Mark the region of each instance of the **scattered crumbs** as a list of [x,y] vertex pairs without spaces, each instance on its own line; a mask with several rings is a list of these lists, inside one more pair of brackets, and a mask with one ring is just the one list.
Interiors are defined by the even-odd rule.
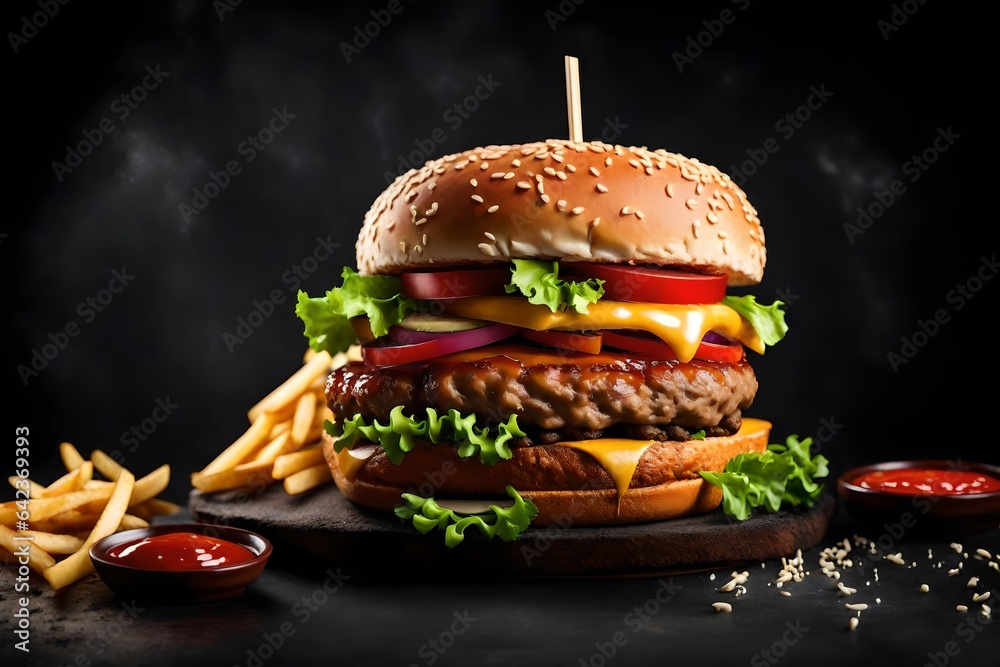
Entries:
[[960,570],[957,568],[953,568],[948,571],[948,576],[954,576],[959,574]]
[[979,578],[974,576],[972,577],[971,577],[967,583],[966,587],[972,589],[970,588],[975,588],[978,586],[979,582]]
[[716,612],[728,613],[732,613],[732,605],[728,603],[724,602],[717,602],[712,605]]
[[963,549],[963,546],[959,543],[958,543],[953,542],[948,545],[957,553],[962,553]]
[[921,592],[926,593],[930,590],[928,585],[926,584],[921,584],[920,589]]
[[992,559],[992,554],[988,551],[981,548],[976,548],[976,554],[986,559]]
[[884,555],[884,559],[897,565],[905,566],[905,562],[900,553]]
[[852,595],[856,593],[858,589],[852,588],[847,586],[840,581],[837,586],[840,591],[845,595]]
[[960,604],[956,606],[956,611],[960,613],[963,613],[968,611],[968,607],[965,605]]
[[864,603],[845,603],[846,608],[852,611],[863,611],[868,609],[868,604]]
[[990,598],[991,592],[987,591],[980,594],[973,594],[972,601],[977,603],[982,602]]
[[782,596],[789,597],[791,596],[791,593],[787,591],[781,591],[779,592]]
[[879,597],[877,597],[875,601],[876,601],[876,604],[881,604],[881,598]]
[[985,618],[990,619],[992,611],[990,606],[986,605],[987,604],[982,604],[981,609],[981,615]]
[[850,617],[848,626],[850,631],[855,631],[859,624],[859,617]]
[[716,577],[715,573],[711,573],[709,579],[712,581],[714,581]]

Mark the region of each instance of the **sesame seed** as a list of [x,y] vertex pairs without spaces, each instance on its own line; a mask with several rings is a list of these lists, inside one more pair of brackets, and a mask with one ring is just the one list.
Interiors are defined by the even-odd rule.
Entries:
[[960,569],[956,568],[955,568],[948,570],[948,576],[954,576],[960,573]]
[[560,180],[564,180],[564,182],[567,178],[567,177],[564,171],[558,171],[557,170],[556,175]]
[[698,203],[698,200],[694,198],[689,198],[685,203],[685,204],[689,209],[693,210],[697,207]]
[[702,194],[704,189],[704,184],[700,182],[696,185],[696,186],[695,190],[696,194],[700,195]]
[[948,545],[957,553],[962,553],[963,549],[963,546],[959,543],[958,543],[953,542]]
[[427,234],[423,234],[422,237],[422,244],[426,246],[428,241],[428,237]]
[[508,179],[514,178],[515,174],[514,172],[508,172],[502,177],[506,180],[510,180]]
[[726,231],[722,230],[721,229],[718,233],[718,238],[722,239],[726,239],[728,235]]
[[521,166],[521,162],[520,159],[515,159],[512,161],[512,165],[515,167],[519,167]]
[[551,176],[555,176],[556,172],[554,168],[548,166],[543,168],[543,172],[548,175]]
[[548,194],[543,193],[540,195],[540,199],[545,203],[549,203],[551,198]]
[[531,183],[527,181],[520,181],[517,183],[517,187],[521,189],[525,189],[526,190],[531,189]]
[[571,212],[572,212],[573,215],[579,215],[583,213],[585,209],[583,206],[578,206],[573,208]]
[[709,223],[714,224],[718,224],[719,220],[718,216],[714,213],[710,211],[711,212],[707,213],[706,217]]
[[478,187],[478,183],[477,179],[473,178],[470,180],[470,184],[474,187]]
[[639,219],[643,219],[644,215],[641,210],[635,210],[634,215]]
[[605,162],[605,166],[607,167],[611,167],[612,165],[612,159],[610,156],[606,158]]
[[712,605],[713,609],[717,612],[724,613],[732,613],[732,605],[728,603],[722,602],[717,602]]
[[492,241],[496,241],[495,235],[489,232],[484,232],[485,236]]
[[487,210],[488,213],[492,213],[496,212],[499,208],[499,206],[497,205],[491,205]]
[[406,245],[405,241],[401,241],[400,240],[399,245],[401,252],[405,253],[406,251]]
[[734,202],[732,197],[728,192],[723,192],[722,195],[723,198],[726,202],[731,210],[734,210]]
[[479,195],[471,195],[471,199],[479,203],[483,203],[483,198]]
[[700,230],[699,231],[700,224],[700,220],[695,220],[692,225],[692,233],[695,239],[699,238]]
[[885,556],[884,558],[889,561],[897,565],[905,566],[905,561],[902,557],[900,552],[895,554],[890,554]]
[[551,157],[552,157],[552,159],[560,163],[562,163],[564,159],[562,156],[556,153],[553,153]]
[[621,216],[622,215],[627,215],[631,214],[631,208],[628,206],[624,206],[620,211]]
[[629,159],[628,163],[635,168],[639,168],[641,165],[638,160],[634,159]]
[[565,170],[571,173],[575,173],[576,169],[575,165],[571,164],[567,164]]
[[968,611],[968,607],[965,605],[960,604],[956,606],[956,611],[960,613],[963,613]]
[[414,246],[414,251],[422,255],[423,250],[422,246],[418,244]]
[[673,185],[672,183],[668,183],[665,189],[667,196],[672,198],[674,195],[673,189]]
[[488,162],[482,162],[480,165],[480,169],[483,170],[489,169],[488,168]]
[[567,205],[567,201],[563,199],[561,199],[556,202],[556,206],[558,210],[563,211],[566,209]]
[[840,581],[838,584],[838,589],[845,595],[851,595],[856,593],[858,589],[852,588],[847,586]]
[[436,187],[437,183],[435,182],[431,182],[427,187],[427,189],[429,192],[433,190]]
[[500,179],[505,177],[505,172],[496,172],[492,174],[491,174],[490,178],[493,179]]
[[496,249],[492,246],[486,243],[481,243],[477,246],[483,253],[489,256],[496,256],[498,253]]
[[[730,242],[728,239],[724,239],[722,245],[723,253],[728,255],[730,252]],[[837,578],[839,578],[839,572],[837,572]]]
[[589,173],[596,177],[600,176],[600,173],[596,167],[592,166],[588,169]]
[[411,215],[411,222],[415,223],[417,214],[417,211],[416,206],[412,205],[409,208]]
[[415,221],[414,220],[414,225],[417,226],[421,225],[427,222],[427,217],[423,217],[419,219]]
[[654,170],[652,166],[647,166],[645,169],[645,173],[648,175],[652,175],[654,172]]
[[792,594],[788,591],[781,590],[780,592],[779,590],[779,594],[786,597],[790,597],[791,595]]
[[607,193],[608,191],[608,187],[601,183],[596,184],[596,190],[602,193]]

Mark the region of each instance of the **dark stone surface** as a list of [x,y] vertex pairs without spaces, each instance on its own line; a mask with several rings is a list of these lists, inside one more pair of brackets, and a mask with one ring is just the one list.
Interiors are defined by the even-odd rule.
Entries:
[[719,510],[708,514],[652,523],[603,527],[562,527],[529,528],[517,542],[486,541],[474,530],[467,531],[465,541],[453,550],[445,546],[442,533],[423,535],[390,514],[370,511],[355,505],[331,488],[300,497],[287,496],[279,485],[236,501],[236,492],[211,495],[192,492],[189,510],[198,521],[243,527],[261,533],[275,544],[275,559],[289,548],[357,570],[385,571],[402,553],[425,573],[462,573],[474,577],[486,566],[493,577],[499,574],[519,577],[636,576],[695,570],[786,556],[818,543],[825,533],[836,502],[828,495],[811,511],[755,515],[743,523],[728,518]]

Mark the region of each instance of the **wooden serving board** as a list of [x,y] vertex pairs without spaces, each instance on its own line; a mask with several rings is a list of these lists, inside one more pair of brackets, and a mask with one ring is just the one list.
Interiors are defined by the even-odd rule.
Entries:
[[390,514],[372,511],[349,502],[331,485],[301,497],[288,496],[279,484],[249,497],[233,492],[206,495],[193,490],[188,509],[195,521],[235,526],[258,532],[274,544],[274,563],[297,563],[307,554],[314,563],[324,562],[361,572],[459,576],[571,577],[653,576],[732,566],[790,555],[818,544],[825,535],[837,504],[831,494],[825,494],[811,510],[756,515],[745,521],[737,521],[716,510],[708,514],[652,523],[604,527],[528,528],[517,542],[487,541],[473,527],[466,531],[466,540],[452,550],[445,546],[443,534],[437,531],[424,535]]

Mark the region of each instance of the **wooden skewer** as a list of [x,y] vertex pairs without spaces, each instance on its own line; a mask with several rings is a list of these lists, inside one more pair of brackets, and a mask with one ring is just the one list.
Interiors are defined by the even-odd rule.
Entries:
[[579,70],[579,62],[577,58],[572,56],[565,56],[565,65],[567,100],[569,135],[570,141],[583,142],[582,115]]

